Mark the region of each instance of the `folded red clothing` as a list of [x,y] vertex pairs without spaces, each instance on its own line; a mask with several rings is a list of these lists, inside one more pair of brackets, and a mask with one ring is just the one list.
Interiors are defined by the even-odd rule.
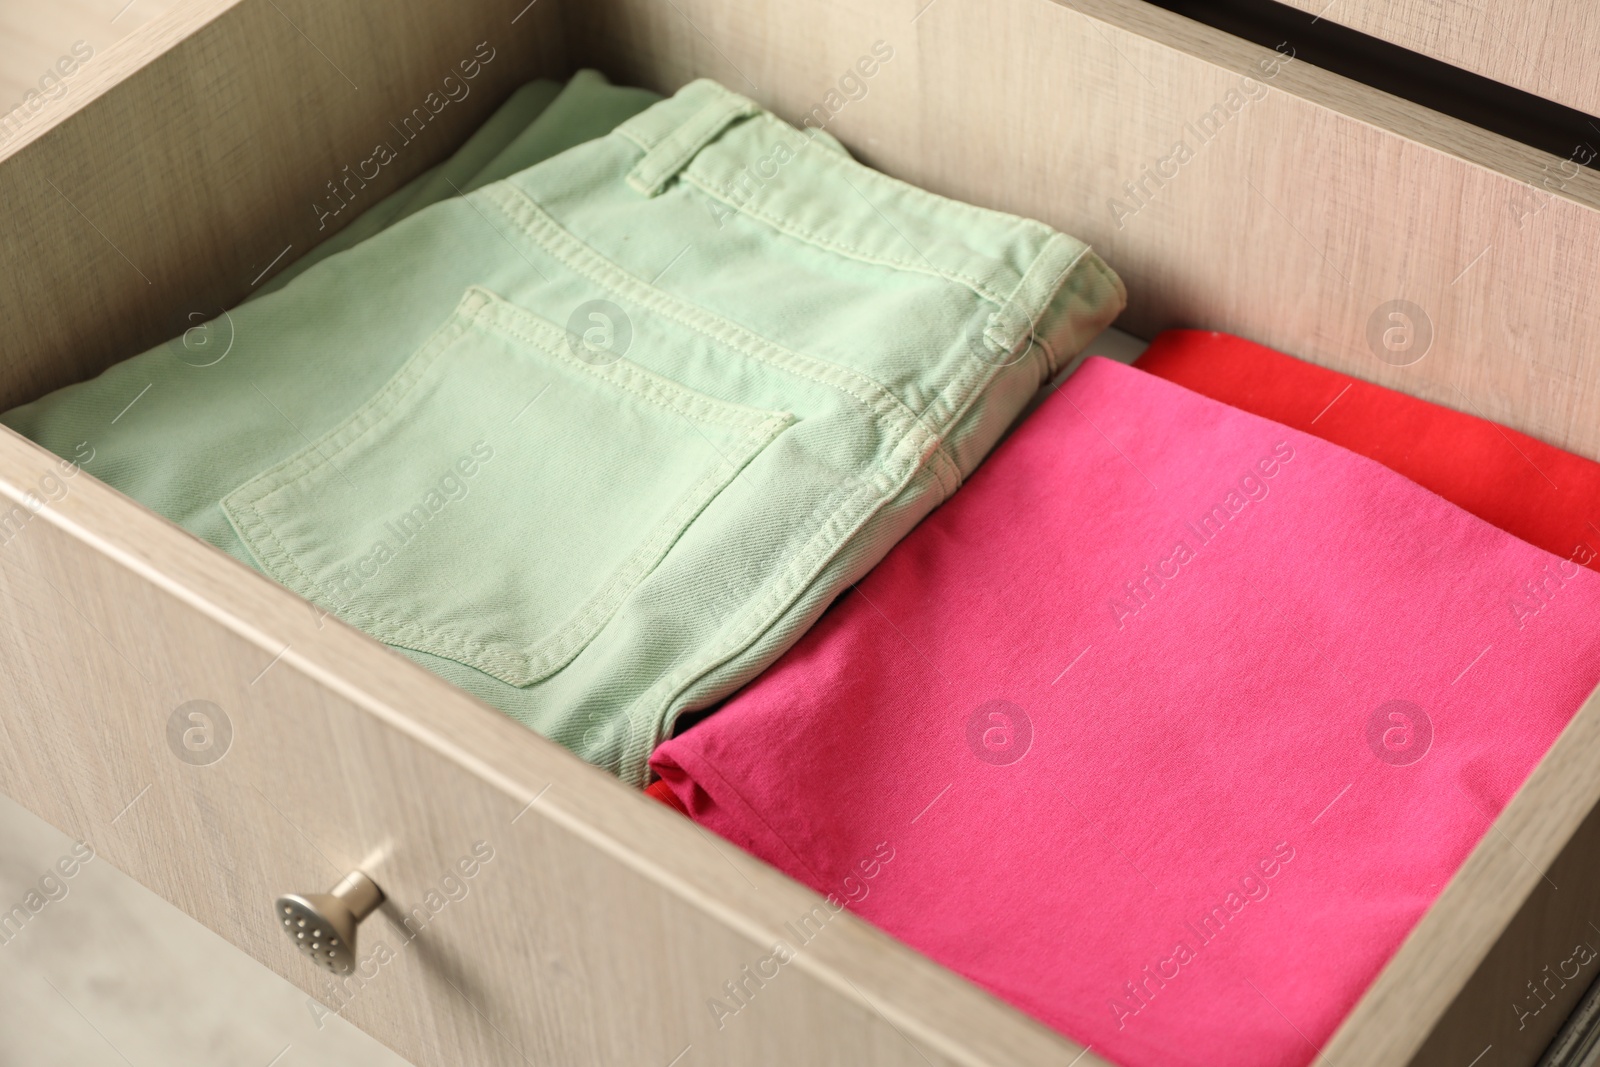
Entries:
[[684,815],[688,815],[688,811],[667,783],[663,780],[657,779],[644,789],[645,794],[652,799]]
[[1201,330],[1169,330],[1159,335],[1135,364],[1138,368],[1216,400],[1333,442],[1378,462],[1497,527],[1548,551],[1600,571],[1600,465],[1498,424],[1314,365],[1236,336]]
[[[830,897],[787,947],[798,953],[843,906],[1124,1067],[1304,1067],[1323,1045],[1600,679],[1600,576],[1506,534],[1373,461],[1128,367],[1092,358],[775,665],[702,722],[660,746],[651,764],[697,821]],[[1537,609],[1514,606],[1537,588]]]

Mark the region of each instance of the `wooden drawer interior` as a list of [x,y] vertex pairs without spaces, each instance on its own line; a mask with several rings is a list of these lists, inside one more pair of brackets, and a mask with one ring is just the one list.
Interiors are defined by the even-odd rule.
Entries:
[[[697,76],[715,77],[797,123],[823,106],[828,127],[867,163],[946,195],[1038,218],[1091,242],[1129,284],[1124,328],[1145,338],[1170,325],[1224,329],[1448,406],[1484,415],[1591,458],[1600,457],[1600,278],[1590,250],[1600,234],[1600,177],[1584,170],[1552,189],[1537,180],[1561,161],[1133,0],[883,0],[752,6],[727,0],[407,3],[188,0],[107,50],[70,104],[43,114],[0,152],[0,310],[9,326],[0,373],[0,404],[10,406],[94,373],[238,302],[280,255],[297,256],[320,237],[312,204],[325,183],[481,41],[496,50],[469,98],[444,115],[373,183],[374,200],[449,152],[517,83],[594,64],[617,79],[668,91]],[[0,664],[14,695],[0,706],[0,787],[418,1064],[564,1062],[754,1063],[1094,1063],[1098,1060],[847,915],[735,1024],[715,1026],[703,1003],[819,901],[763,865],[706,835],[83,475],[0,549]],[[1591,699],[1326,1050],[1339,1064],[1466,1063],[1491,1045],[1506,1063],[1532,1063],[1566,1013],[1557,1003],[1522,1030],[1506,1005],[1583,931],[1600,884],[1591,813],[1600,797],[1600,704]],[[404,918],[479,841],[497,854],[476,884],[353,996],[332,992],[267,922],[266,902],[284,890],[320,890],[357,865],[372,871],[397,904],[362,930],[371,943],[405,938]],[[212,768],[181,765],[165,751],[166,718],[188,698],[232,709],[237,752]],[[1418,308],[1432,341],[1415,363],[1386,362],[1368,340],[1374,313],[1396,299]],[[0,494],[20,505],[55,461],[9,433],[0,438]],[[841,75],[881,40],[895,51],[858,99],[835,94]],[[1170,162],[1184,138],[1193,158]]]

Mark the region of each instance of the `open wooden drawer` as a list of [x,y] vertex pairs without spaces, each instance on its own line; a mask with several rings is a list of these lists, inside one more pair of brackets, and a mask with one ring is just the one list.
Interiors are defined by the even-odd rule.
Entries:
[[[1600,456],[1600,268],[1600,176],[1131,0],[886,0],[749,5],[730,0],[465,0],[459,3],[186,0],[88,65],[69,97],[42,111],[0,158],[1,406],[24,402],[219,315],[277,266],[315,244],[323,188],[482,44],[493,50],[468,98],[450,106],[374,181],[373,200],[444,155],[519,81],[589,65],[662,91],[710,75],[797,122],[816,109],[865,162],[948,195],[1036,217],[1092,242],[1129,284],[1125,329],[1144,336],[1174,324],[1228,329],[1372,380],[1506,423],[1589,457]],[[1084,1051],[845,914],[730,1019],[706,1009],[819,898],[269,582],[17,436],[0,433],[1,788],[308,992],[419,1064],[1094,1064]],[[1600,935],[1600,701],[1592,697],[1322,1054],[1334,1064],[1532,1064],[1592,976],[1546,983],[1577,943]],[[356,867],[371,873],[390,899],[361,929],[362,972],[339,984],[301,958],[277,930],[269,905],[279,893],[323,891]],[[879,40],[894,52],[872,79],[840,83]],[[209,702],[210,735],[182,741],[195,700]]]

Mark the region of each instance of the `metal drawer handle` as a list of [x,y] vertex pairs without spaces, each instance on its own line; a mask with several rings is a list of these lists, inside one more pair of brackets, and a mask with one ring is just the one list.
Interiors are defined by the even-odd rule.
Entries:
[[300,951],[318,965],[338,974],[353,973],[356,962],[357,925],[386,899],[381,889],[362,871],[352,871],[327,894],[285,895],[276,899],[274,913],[282,927]]

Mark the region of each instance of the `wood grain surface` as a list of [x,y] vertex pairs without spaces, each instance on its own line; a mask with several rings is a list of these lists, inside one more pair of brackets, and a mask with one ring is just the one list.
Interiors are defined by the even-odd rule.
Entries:
[[[46,3],[26,3],[19,0],[0,0],[0,116],[11,112],[31,90],[56,100],[72,90],[76,69],[61,78],[59,89],[50,73],[61,74],[56,65],[65,56],[73,55],[73,44],[83,43],[91,53],[118,41],[172,8],[174,0],[57,0]],[[0,125],[0,137],[7,129]]]
[[1292,6],[1312,14],[1593,115],[1600,115],[1600,8],[1583,0],[1534,0],[1497,4],[1481,0],[1282,0]]
[[[181,333],[193,313],[213,317],[355,215],[347,210],[325,225],[317,207],[344,169],[370,157],[378,140],[395,140],[398,154],[361,193],[371,204],[456,148],[513,89],[534,76],[564,74],[559,13],[554,3],[472,0],[443,8],[419,1],[322,4],[301,0],[176,0],[167,12],[103,49],[74,78],[71,93],[47,107],[0,147],[0,213],[8,227],[0,255],[0,312],[12,326],[1,350],[0,409],[97,373],[107,365]],[[493,51],[463,101],[451,104],[410,143],[402,144],[390,126],[422,104],[482,43]]]
[[[276,1067],[407,1067],[406,1061],[342,1019],[309,1011],[306,995],[98,857],[77,862],[87,847],[0,795],[0,1018],[0,1064],[84,1067],[267,1067],[274,1056],[282,1056]],[[32,892],[49,901],[19,929],[13,907],[26,901]]]

